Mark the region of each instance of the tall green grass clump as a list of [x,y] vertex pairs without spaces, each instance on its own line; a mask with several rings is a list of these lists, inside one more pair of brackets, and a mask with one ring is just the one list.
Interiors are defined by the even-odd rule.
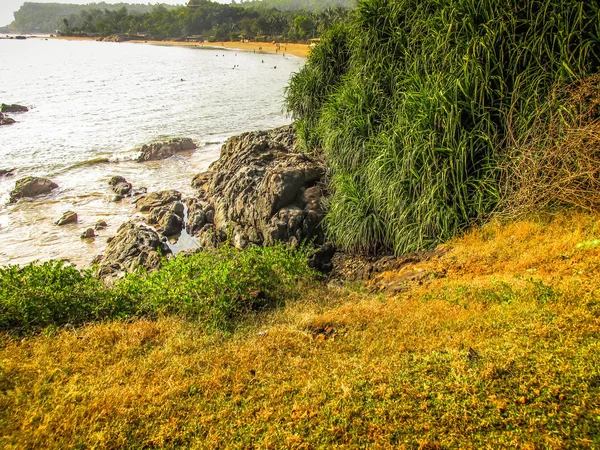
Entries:
[[178,257],[164,262],[160,270],[150,273],[141,271],[129,274],[109,287],[94,276],[91,271],[82,271],[61,262],[34,263],[23,267],[16,266],[0,267],[0,331],[23,333],[32,332],[46,327],[75,326],[89,322],[135,317],[156,317],[162,315],[175,315],[201,323],[210,329],[228,330],[243,313],[281,305],[285,300],[295,298],[301,285],[314,279],[315,273],[309,266],[306,252],[280,246],[265,248],[254,247],[242,250],[224,246],[215,250],[206,250],[187,257]]
[[501,172],[506,151],[538,122],[554,86],[569,85],[597,71],[600,63],[600,17],[597,3],[568,0],[362,0],[349,22],[323,38],[301,71],[294,76],[287,90],[287,107],[295,119],[300,138],[308,148],[322,147],[332,169],[331,195],[326,225],[329,235],[347,250],[376,251],[389,248],[399,254],[428,247],[448,238],[467,225],[490,214],[502,199]]

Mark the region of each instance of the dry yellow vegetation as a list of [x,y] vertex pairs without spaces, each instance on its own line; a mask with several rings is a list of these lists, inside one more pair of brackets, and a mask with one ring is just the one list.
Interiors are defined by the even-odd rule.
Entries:
[[[400,283],[406,292],[393,296],[325,285],[303,288],[303,300],[291,302],[284,308],[250,317],[231,336],[209,333],[192,322],[175,318],[94,324],[18,339],[4,334],[0,347],[0,447],[5,448],[559,448],[600,448],[600,213],[563,212],[509,224],[493,223],[475,229],[445,245],[443,255],[381,275],[371,284],[384,287]],[[406,278],[408,271],[426,275]]]

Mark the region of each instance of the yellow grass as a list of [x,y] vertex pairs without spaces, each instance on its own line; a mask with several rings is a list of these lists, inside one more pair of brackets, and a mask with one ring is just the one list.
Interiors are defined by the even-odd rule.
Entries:
[[[0,448],[558,448],[600,448],[600,304],[597,293],[600,286],[600,215],[574,212],[507,224],[495,223],[474,230],[446,245],[445,255],[380,276],[372,285],[386,287],[399,282],[407,291],[398,295],[368,294],[342,288],[317,286],[304,290],[304,298],[280,310],[249,317],[232,336],[208,334],[192,323],[173,318],[97,324],[21,339],[3,336],[0,350]],[[428,274],[417,281],[405,281],[408,272]]]

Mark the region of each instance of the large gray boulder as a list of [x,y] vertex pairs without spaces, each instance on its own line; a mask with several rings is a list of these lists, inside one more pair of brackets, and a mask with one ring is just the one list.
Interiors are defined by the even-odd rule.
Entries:
[[156,143],[148,145],[144,145],[141,150],[141,154],[136,161],[142,162],[166,159],[178,153],[191,150],[197,148],[196,144],[189,138],[182,138],[180,139],[174,139],[170,141],[161,143]]
[[35,177],[30,176],[19,180],[16,182],[14,190],[10,194],[10,198],[9,202],[13,203],[24,197],[34,197],[47,194],[58,187],[58,185],[50,180],[45,178]]
[[166,255],[170,253],[168,246],[162,241],[158,233],[146,226],[131,222],[127,222],[119,227],[116,234],[110,241],[102,257],[95,260],[100,266],[99,274],[102,276],[113,276],[119,273],[129,272],[133,271],[136,267],[141,266],[151,270],[156,269],[160,265],[161,255]]
[[[292,128],[288,126],[267,132],[246,133],[229,139],[223,147],[219,160],[210,166],[209,171],[196,176],[192,184],[199,192],[199,197],[207,206],[190,208],[188,227],[193,224],[193,231],[205,229],[207,223],[231,237],[235,246],[243,247],[249,244],[270,245],[280,241],[296,244],[305,240],[324,241],[320,225],[324,214],[321,205],[325,172],[325,163],[315,156],[294,151],[295,138]],[[194,217],[194,224],[190,223],[190,217]]]

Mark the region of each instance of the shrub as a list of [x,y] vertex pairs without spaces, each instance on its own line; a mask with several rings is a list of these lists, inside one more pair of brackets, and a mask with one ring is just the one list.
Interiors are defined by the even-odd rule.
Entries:
[[32,264],[23,267],[11,266],[0,268],[0,330],[12,330],[25,331],[50,325],[59,326],[67,324],[77,325],[85,322],[132,313],[133,306],[124,299],[116,297],[97,279],[93,277],[89,271],[81,271],[62,262],[51,261],[40,265]]
[[298,291],[298,283],[313,277],[313,272],[308,266],[306,254],[281,246],[263,248],[254,246],[241,251],[229,246],[225,246],[215,250],[202,252],[186,257],[181,256],[166,262],[158,272],[131,274],[116,286],[119,295],[134,298],[141,314],[176,314],[187,318],[200,320],[212,328],[225,329],[229,327],[234,319],[245,312],[280,305],[288,298],[292,298]]
[[558,86],[552,93],[545,108],[540,111],[535,124],[528,133],[522,133],[517,140],[512,142],[501,165],[503,177],[501,185],[504,191],[498,214],[505,217],[514,218],[548,207],[569,205],[591,210],[600,208],[600,74],[595,74],[567,88]]
[[281,305],[285,300],[296,296],[300,283],[313,279],[315,272],[309,268],[306,253],[281,246],[266,248],[253,247],[242,251],[226,246],[214,251],[204,251],[188,257],[181,256],[165,262],[159,271],[152,273],[139,272],[130,274],[109,288],[88,271],[82,271],[61,262],[52,262],[0,268],[0,330],[26,332],[48,326],[77,325],[87,322],[136,316],[156,316],[160,314],[174,314],[199,321],[211,328],[227,329],[243,312]]
[[287,92],[287,107],[295,119],[298,134],[308,148],[321,146],[333,170],[330,206],[325,225],[330,236],[346,249],[376,251],[383,247],[399,254],[436,245],[464,227],[491,214],[506,190],[501,184],[507,149],[526,137],[534,125],[547,124],[552,114],[544,105],[555,86],[567,86],[596,71],[600,62],[598,4],[573,0],[389,0],[362,0],[349,23],[326,35],[311,54],[305,67],[293,77]]

